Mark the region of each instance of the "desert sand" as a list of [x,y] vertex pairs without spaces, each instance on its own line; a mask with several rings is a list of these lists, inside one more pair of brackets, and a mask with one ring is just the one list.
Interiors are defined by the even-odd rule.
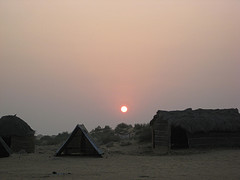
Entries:
[[228,179],[235,180],[240,179],[240,149],[220,149],[196,150],[176,150],[167,155],[157,155],[149,151],[144,151],[141,147],[129,148],[128,146],[124,147],[109,148],[103,158],[89,157],[66,157],[55,157],[54,154],[58,147],[54,146],[36,146],[36,152],[31,154],[13,154],[9,157],[5,158],[0,158],[0,180],[24,179],[71,179],[96,180],[100,179],[107,180],[146,180],[169,179],[207,179],[211,180]]

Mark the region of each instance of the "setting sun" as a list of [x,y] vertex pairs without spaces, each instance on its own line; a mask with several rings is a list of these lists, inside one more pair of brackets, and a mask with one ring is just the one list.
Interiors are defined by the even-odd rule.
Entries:
[[122,106],[121,109],[122,112],[125,113],[127,112],[128,108],[126,106]]

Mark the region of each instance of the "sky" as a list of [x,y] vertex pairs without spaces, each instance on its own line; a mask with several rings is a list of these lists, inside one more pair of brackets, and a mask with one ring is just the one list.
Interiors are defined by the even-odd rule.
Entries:
[[[15,114],[24,120],[39,134],[56,134],[66,131],[71,132],[77,124],[84,124],[89,131],[98,126],[110,125],[113,129],[120,123],[134,124],[139,123],[149,123],[158,110],[183,110],[187,108],[199,109],[236,108],[240,109],[240,1],[236,0],[109,0],[39,0],[32,1],[26,0],[0,0],[0,116]],[[125,105],[129,108],[127,113],[121,113],[120,109],[121,105]]]

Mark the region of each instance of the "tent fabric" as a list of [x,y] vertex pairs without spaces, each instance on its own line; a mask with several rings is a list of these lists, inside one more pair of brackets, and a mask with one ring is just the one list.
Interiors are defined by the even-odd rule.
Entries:
[[59,149],[56,153],[56,156],[67,155],[84,155],[95,156],[99,156],[101,157],[103,153],[96,145],[93,140],[88,133],[88,132],[84,125],[77,125],[69,137],[66,141]]
[[0,136],[0,158],[5,157],[9,157],[12,152],[11,150],[2,138]]

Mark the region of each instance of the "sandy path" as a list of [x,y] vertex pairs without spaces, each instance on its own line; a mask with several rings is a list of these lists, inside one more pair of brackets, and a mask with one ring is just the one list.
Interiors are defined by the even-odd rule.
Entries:
[[[148,156],[121,155],[116,153],[104,158],[78,157],[54,157],[53,152],[47,151],[42,154],[38,152],[34,154],[14,154],[8,158],[0,158],[0,180],[11,179],[83,179],[92,180],[99,179],[110,180],[127,179],[131,180],[172,179],[233,179],[240,179],[240,149],[233,149],[231,150],[213,150],[205,153],[185,155]],[[56,171],[56,175],[52,173]]]

